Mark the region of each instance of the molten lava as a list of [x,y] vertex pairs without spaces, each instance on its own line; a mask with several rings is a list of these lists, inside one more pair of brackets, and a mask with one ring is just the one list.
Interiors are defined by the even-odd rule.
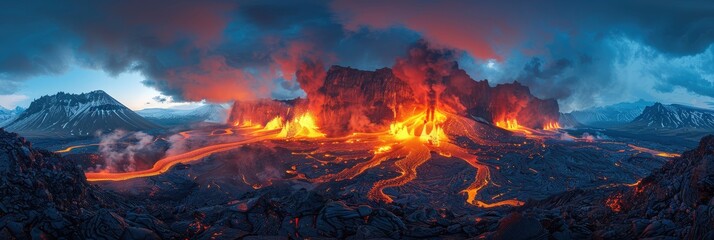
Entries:
[[533,133],[529,129],[519,124],[517,119],[513,119],[509,118],[507,119],[495,122],[496,126],[513,132],[517,132],[522,133],[526,135],[530,135]]
[[88,147],[93,146],[99,146],[99,144],[84,144],[86,145],[82,145],[70,146],[64,149],[58,150],[54,152],[56,153],[66,153],[71,151],[75,149]]
[[[461,192],[466,195],[466,201],[470,204],[484,208],[504,206],[518,206],[524,203],[515,199],[486,203],[478,199],[478,192],[489,185],[491,180],[489,167],[479,162],[474,152],[452,143],[447,133],[466,137],[477,143],[484,143],[475,130],[475,122],[465,117],[437,110],[424,111],[392,124],[385,132],[367,133],[357,133],[344,137],[328,137],[320,131],[313,116],[309,113],[296,116],[292,119],[285,121],[279,116],[271,120],[259,129],[257,124],[247,121],[237,123],[235,129],[223,131],[246,137],[242,140],[203,147],[157,161],[151,169],[125,173],[91,172],[86,173],[88,181],[115,181],[141,177],[154,176],[162,173],[179,163],[186,163],[199,160],[215,153],[231,150],[243,145],[267,140],[288,139],[300,139],[309,144],[316,144],[317,149],[304,154],[308,157],[322,156],[329,157],[331,152],[356,152],[333,159],[341,162],[350,159],[369,159],[335,174],[329,174],[310,180],[317,183],[350,179],[360,175],[368,169],[376,167],[386,161],[396,159],[394,165],[401,175],[393,178],[377,181],[367,194],[368,198],[377,201],[391,202],[392,198],[384,193],[384,189],[402,186],[417,178],[417,169],[432,158],[433,154],[461,159],[477,170],[474,182]],[[278,141],[273,144],[281,144],[295,153],[299,153],[300,149],[290,149],[298,146],[288,141]]]
[[504,120],[496,122],[496,126],[502,128],[509,130],[517,130],[522,127],[519,126],[517,119],[507,119],[505,120]]
[[556,130],[561,128],[558,122],[548,122],[548,123],[544,125],[543,130],[549,131]]
[[359,163],[336,174],[330,174],[314,179],[315,182],[338,181],[355,178],[369,169],[374,168],[391,159],[399,159],[393,164],[399,171],[400,175],[394,178],[377,181],[368,193],[368,198],[377,201],[392,202],[392,198],[384,193],[385,188],[402,186],[417,178],[417,168],[432,159],[432,152],[448,157],[453,157],[463,160],[478,170],[473,183],[461,192],[466,194],[466,202],[484,208],[504,206],[518,206],[524,203],[516,199],[501,201],[494,203],[486,203],[477,199],[478,192],[489,184],[490,178],[490,169],[485,165],[480,163],[476,157],[466,149],[451,143],[446,132],[458,132],[476,142],[481,142],[473,127],[464,127],[474,122],[461,116],[436,110],[431,112],[427,111],[409,117],[405,120],[391,124],[388,132],[378,134],[379,139],[389,144],[376,147],[372,158],[364,162]]
[[[285,124],[280,131],[277,136],[279,138],[318,138],[323,137],[326,135],[319,131],[319,128],[310,113],[306,113],[301,115],[286,123]],[[271,127],[277,126],[277,124],[272,124]]]

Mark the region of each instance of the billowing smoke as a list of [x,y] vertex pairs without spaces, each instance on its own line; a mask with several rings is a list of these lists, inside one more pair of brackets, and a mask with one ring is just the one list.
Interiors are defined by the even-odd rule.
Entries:
[[446,49],[436,49],[432,48],[424,41],[419,41],[409,49],[406,57],[398,59],[393,68],[394,75],[409,83],[415,95],[416,101],[433,110],[436,106],[438,99],[446,89],[445,80],[453,75],[458,68],[454,51]]
[[155,152],[152,144],[155,137],[142,132],[126,132],[119,129],[108,134],[102,135],[99,145],[100,154],[104,162],[103,169],[112,172],[121,172],[134,171],[147,165],[146,160],[141,160],[140,156],[145,156],[151,152]]

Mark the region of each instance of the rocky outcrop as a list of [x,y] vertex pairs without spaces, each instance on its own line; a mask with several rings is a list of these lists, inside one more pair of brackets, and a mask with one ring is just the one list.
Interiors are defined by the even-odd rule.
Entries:
[[[396,119],[415,114],[415,111],[425,111],[428,101],[419,98],[417,93],[425,90],[418,86],[411,85],[406,81],[397,77],[390,68],[384,68],[373,71],[366,71],[333,65],[328,71],[324,80],[315,87],[314,79],[297,78],[301,85],[311,85],[306,90],[310,111],[317,115],[318,121],[322,130],[329,135],[343,135],[355,132],[365,132],[382,130]],[[454,61],[451,75],[440,80],[437,108],[469,117],[478,117],[494,122],[509,119],[517,119],[521,125],[536,128],[542,128],[544,124],[558,121],[559,114],[557,102],[552,99],[544,100],[534,97],[526,87],[518,83],[500,84],[495,87],[490,87],[487,80],[473,81]]]
[[264,99],[251,101],[235,101],[230,111],[230,115],[228,119],[228,124],[259,124],[264,125],[274,118],[279,117],[286,118],[293,106],[292,102]]
[[[105,192],[87,183],[82,170],[77,164],[49,151],[34,149],[30,143],[16,134],[6,132],[0,128],[0,197],[0,239],[56,239],[60,238],[79,239],[157,239],[161,237],[172,237],[171,233],[161,232],[161,222],[151,216],[134,214],[126,211],[132,207],[121,198]],[[127,218],[120,216],[115,211],[126,213]],[[155,232],[164,233],[159,236]]]
[[[324,83],[319,92],[308,92],[308,98],[318,95],[322,100],[322,106],[320,116],[321,126],[335,126],[329,133],[341,134],[360,129],[353,129],[360,127],[370,129],[383,127],[397,118],[414,114],[414,109],[425,109],[415,97],[414,91],[421,91],[414,88],[395,76],[390,69],[385,68],[372,72],[337,66],[333,66],[328,72]],[[531,94],[528,88],[518,83],[506,84],[500,84],[495,87],[490,87],[487,80],[477,81],[472,79],[454,63],[454,73],[443,80],[445,88],[438,98],[441,104],[437,107],[444,111],[451,111],[461,115],[486,119],[493,122],[505,120],[507,118],[518,119],[520,124],[535,128],[541,128],[545,123],[558,120],[558,106],[555,100],[542,100],[535,97]]]
[[635,185],[587,191],[583,190],[574,190],[539,201],[531,201],[520,210],[548,224],[547,228],[552,236],[569,236],[573,238],[626,239],[714,239],[714,134],[703,138],[697,148],[684,153],[681,158],[675,158]]

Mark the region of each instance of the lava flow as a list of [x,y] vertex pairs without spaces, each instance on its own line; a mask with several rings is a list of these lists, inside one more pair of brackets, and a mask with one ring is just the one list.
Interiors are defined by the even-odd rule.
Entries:
[[519,124],[517,119],[507,119],[499,121],[498,121],[494,124],[498,127],[514,132],[519,132],[528,135],[532,134],[532,131],[528,130],[526,127],[522,126]]
[[[276,134],[277,126],[283,126],[280,122],[282,118],[277,118],[262,129],[251,124],[243,125],[237,129],[246,132],[249,137],[239,141],[211,145],[193,150],[180,154],[163,158],[159,160],[149,169],[131,172],[89,172],[85,173],[86,177],[88,181],[118,181],[144,177],[155,176],[165,172],[174,166],[180,163],[187,163],[199,160],[216,153],[228,151],[243,145],[271,139],[284,138],[312,138],[324,136],[319,131],[315,125],[314,120],[309,113],[297,117],[294,121],[286,123],[280,132]],[[207,136],[217,136],[212,132]],[[226,130],[232,134],[233,130]]]
[[392,198],[382,191],[387,188],[403,186],[417,177],[417,168],[432,158],[432,152],[437,153],[442,156],[459,158],[478,170],[475,181],[461,192],[466,194],[468,203],[484,208],[508,205],[517,206],[524,204],[516,199],[501,201],[494,203],[486,203],[476,199],[478,192],[489,184],[490,178],[489,168],[478,161],[477,157],[467,150],[452,143],[446,133],[458,133],[476,142],[483,142],[477,136],[472,127],[466,127],[474,121],[460,116],[443,112],[436,110],[429,114],[425,112],[412,116],[403,121],[392,124],[389,131],[378,135],[380,139],[385,144],[375,147],[373,158],[335,174],[330,174],[314,179],[315,182],[338,181],[355,178],[370,168],[374,168],[391,159],[399,159],[393,164],[399,171],[400,175],[394,178],[377,181],[368,194],[368,198],[377,201],[392,202]]
[[67,148],[55,151],[55,153],[67,153],[75,149],[88,147],[93,146],[99,146],[99,144],[83,144],[85,145],[81,145],[71,146],[67,147]]
[[[384,189],[402,186],[417,178],[417,168],[431,159],[433,154],[461,159],[477,170],[474,182],[461,192],[466,195],[466,202],[480,207],[515,206],[524,204],[516,199],[487,203],[477,199],[478,192],[488,185],[491,180],[489,167],[479,162],[474,153],[451,142],[449,135],[465,136],[475,143],[486,144],[475,130],[473,120],[450,113],[435,110],[433,111],[424,111],[390,125],[389,129],[382,132],[370,133],[357,133],[344,137],[326,137],[319,129],[314,118],[308,113],[294,117],[286,121],[281,117],[276,117],[263,126],[247,121],[234,124],[236,130],[224,130],[231,133],[240,133],[246,137],[238,141],[211,145],[161,159],[154,164],[150,169],[133,172],[114,173],[110,172],[90,172],[86,174],[88,181],[116,181],[157,175],[167,171],[174,165],[199,160],[215,153],[231,150],[246,144],[255,143],[267,140],[288,139],[300,139],[309,144],[314,143],[319,147],[309,155],[321,151],[327,152],[340,150],[345,151],[363,152],[371,155],[368,160],[335,174],[329,174],[310,180],[317,183],[350,179],[358,176],[368,169],[376,167],[388,160],[397,159],[394,165],[401,175],[393,178],[377,181],[367,195],[370,200],[392,202],[392,198],[384,193]],[[296,147],[290,141],[278,141],[274,144],[280,144],[289,149]],[[353,153],[354,159],[363,159],[365,154]],[[325,145],[326,142],[338,142],[338,145]],[[343,157],[335,160],[342,161],[350,157]],[[296,153],[300,151],[296,149],[292,149]]]

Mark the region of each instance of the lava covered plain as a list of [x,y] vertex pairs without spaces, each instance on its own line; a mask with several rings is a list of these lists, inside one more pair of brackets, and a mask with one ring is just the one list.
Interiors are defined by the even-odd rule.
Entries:
[[[395,165],[401,158],[390,158],[351,178],[336,180],[319,180],[324,176],[338,173],[370,160],[375,153],[379,140],[368,135],[332,138],[261,139],[257,141],[239,144],[190,162],[176,164],[165,172],[146,177],[132,177],[116,180],[92,179],[91,170],[87,170],[89,181],[128,197],[149,201],[155,204],[176,204],[163,201],[169,199],[194,207],[224,203],[267,192],[279,192],[287,187],[292,191],[303,188],[323,194],[328,198],[343,200],[353,204],[384,204],[383,200],[368,199],[368,194],[377,181],[398,177],[401,173]],[[621,186],[635,186],[638,181],[665,163],[669,156],[657,153],[675,152],[680,150],[654,143],[638,141],[634,139],[599,139],[571,137],[565,130],[550,131],[547,136],[534,137],[518,132],[513,132],[483,123],[475,123],[483,126],[478,129],[498,138],[499,144],[479,144],[463,136],[450,137],[448,141],[466,149],[491,171],[489,183],[477,194],[477,199],[487,203],[513,199],[525,202],[544,199],[552,195],[574,189],[609,188]],[[468,204],[465,190],[474,180],[478,169],[454,157],[430,151],[431,159],[416,168],[417,178],[400,186],[384,188],[384,193],[393,199],[393,204],[445,208],[459,212],[487,211],[487,208]],[[221,143],[240,142],[247,138],[244,134],[255,131],[254,127],[237,126],[205,125],[189,131],[171,132],[156,136],[157,149],[165,150],[170,145],[164,141],[170,136],[177,134],[183,136],[188,151]],[[97,146],[84,140],[73,149],[62,148],[57,151],[71,159],[77,159],[88,169],[94,168],[92,160],[102,157],[93,151]],[[505,209],[515,206],[497,206]]]

